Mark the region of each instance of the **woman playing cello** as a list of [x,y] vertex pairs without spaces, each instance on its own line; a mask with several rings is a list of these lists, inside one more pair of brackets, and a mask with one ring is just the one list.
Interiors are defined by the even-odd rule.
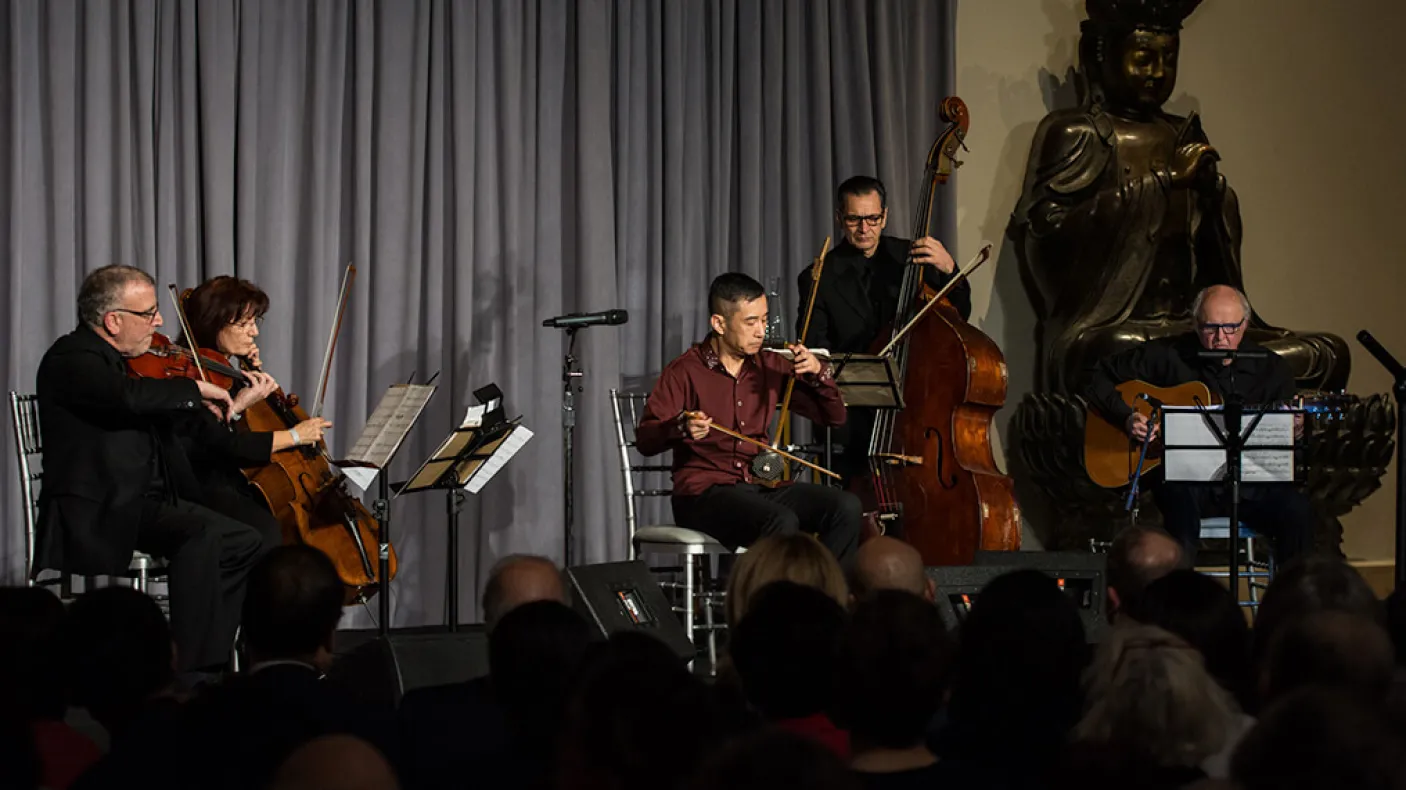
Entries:
[[[185,320],[192,337],[182,336],[178,343],[189,348],[209,349],[229,359],[232,367],[237,365],[249,383],[236,381],[232,389],[233,405],[229,418],[230,441],[216,446],[186,442],[192,466],[212,506],[239,519],[256,509],[261,527],[266,524],[277,545],[279,530],[265,499],[249,482],[240,469],[269,463],[273,453],[299,446],[316,444],[331,423],[321,418],[310,418],[287,430],[267,431],[242,430],[234,427],[245,411],[279,388],[273,377],[261,371],[257,341],[260,323],[269,306],[269,296],[249,281],[221,275],[206,281],[188,294],[184,301]],[[212,414],[201,413],[197,419],[217,421]]]

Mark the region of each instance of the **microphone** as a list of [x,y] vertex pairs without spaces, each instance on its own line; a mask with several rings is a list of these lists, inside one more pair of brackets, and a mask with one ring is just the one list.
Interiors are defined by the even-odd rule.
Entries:
[[544,320],[542,325],[546,327],[575,329],[598,325],[617,325],[626,323],[628,319],[628,311],[617,309],[590,313],[572,313]]
[[1139,393],[1135,398],[1143,400],[1160,410],[1163,409],[1165,404],[1160,400],[1145,393]]
[[1271,352],[1264,350],[1242,350],[1220,349],[1203,349],[1197,351],[1197,358],[1222,360],[1227,359],[1266,359]]
[[1400,379],[1403,375],[1403,365],[1399,362],[1366,330],[1361,330],[1356,336],[1360,343],[1391,373],[1394,378]]

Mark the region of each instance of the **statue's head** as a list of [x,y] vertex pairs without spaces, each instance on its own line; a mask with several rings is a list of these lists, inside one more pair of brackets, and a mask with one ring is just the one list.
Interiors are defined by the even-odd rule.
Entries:
[[1146,113],[1157,109],[1169,99],[1175,85],[1181,23],[1199,4],[1202,0],[1085,0],[1089,19],[1082,23],[1081,57],[1083,69],[1097,100],[1105,100],[1114,106]]

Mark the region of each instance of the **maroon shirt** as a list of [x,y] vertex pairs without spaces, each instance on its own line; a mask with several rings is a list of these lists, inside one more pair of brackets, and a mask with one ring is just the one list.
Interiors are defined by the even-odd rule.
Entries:
[[[704,340],[666,366],[649,397],[636,434],[637,449],[648,457],[673,449],[673,492],[677,497],[701,494],[713,485],[752,482],[751,461],[762,449],[712,430],[703,440],[689,439],[678,416],[685,411],[703,411],[718,425],[771,444],[767,432],[793,370],[792,362],[778,354],[765,351],[744,360],[736,379],[728,373],[710,342]],[[846,422],[846,410],[828,364],[821,373],[799,376],[791,401],[791,410],[822,425],[837,426]]]

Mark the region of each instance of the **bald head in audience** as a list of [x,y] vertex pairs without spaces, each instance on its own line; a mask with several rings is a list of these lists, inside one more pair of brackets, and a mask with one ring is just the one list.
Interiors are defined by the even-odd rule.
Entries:
[[853,577],[851,585],[854,599],[861,598],[876,590],[885,589],[903,590],[933,601],[935,593],[933,582],[926,574],[920,553],[912,545],[888,536],[878,536],[868,540],[859,548],[852,573]]
[[561,572],[549,558],[535,555],[510,555],[500,560],[493,568],[484,590],[482,601],[487,629],[491,631],[495,625],[506,613],[523,604],[536,601],[549,600],[568,603]]
[[1139,527],[1128,527],[1115,537],[1107,557],[1108,609],[1110,620],[1121,611],[1130,608],[1135,600],[1149,584],[1182,566],[1182,548],[1176,540],[1163,531]]
[[314,739],[295,750],[282,764],[271,787],[275,790],[399,790],[399,785],[394,773],[384,756],[366,741],[349,735],[329,735]]

